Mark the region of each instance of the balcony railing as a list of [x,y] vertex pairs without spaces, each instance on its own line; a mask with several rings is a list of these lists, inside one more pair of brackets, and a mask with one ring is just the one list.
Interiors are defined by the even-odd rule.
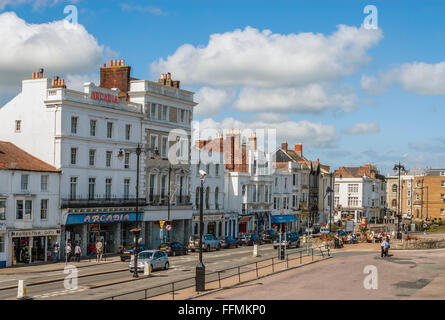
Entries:
[[[159,206],[168,206],[168,196],[155,195],[151,195],[149,194],[147,199],[148,205]],[[171,205],[191,205],[190,196],[176,196],[171,200]]]
[[[136,198],[124,198],[102,197],[95,197],[93,198],[68,198],[62,199],[61,204],[62,209],[67,208],[79,208],[102,207],[121,207],[125,206],[126,207],[130,206],[131,207],[136,206]],[[139,198],[139,206],[144,206],[147,204],[145,198]]]

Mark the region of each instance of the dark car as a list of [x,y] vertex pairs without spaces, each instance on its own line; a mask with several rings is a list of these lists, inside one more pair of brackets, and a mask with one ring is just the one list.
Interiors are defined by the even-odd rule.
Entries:
[[265,243],[273,243],[276,239],[278,236],[278,234],[273,230],[266,230],[262,235],[262,241]]
[[[298,248],[300,245],[300,240],[299,236],[297,232],[289,232],[291,233],[282,234],[281,239],[281,244],[286,246],[286,248],[294,247]],[[274,243],[274,249],[276,249],[280,244],[280,238],[278,237]]]
[[174,256],[181,255],[187,255],[188,253],[188,248],[178,242],[166,242],[160,244],[157,249],[160,250],[165,251],[170,257],[170,255]]
[[261,245],[263,242],[259,235],[254,233],[250,233],[252,234],[245,234],[239,237],[238,239],[239,245],[252,245],[257,244]]
[[234,248],[232,247],[238,248],[239,245],[238,240],[231,237],[225,237],[222,241],[221,239],[221,244],[222,248]]
[[126,248],[122,249],[119,253],[121,261],[131,260],[131,254],[132,256],[135,252],[136,250],[136,253],[139,253],[143,251],[148,250],[148,247],[145,245],[138,245],[138,246],[130,248]]

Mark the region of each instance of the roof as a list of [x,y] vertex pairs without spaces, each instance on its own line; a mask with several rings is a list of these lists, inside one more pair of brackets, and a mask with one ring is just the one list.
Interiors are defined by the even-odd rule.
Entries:
[[26,152],[10,142],[0,141],[0,170],[19,170],[26,171],[49,172],[60,172],[56,168]]
[[385,177],[381,175],[374,165],[367,163],[366,165],[360,166],[341,167],[337,170],[334,173],[335,177],[340,178],[358,178],[365,177],[376,178],[382,180],[386,179],[385,178]]

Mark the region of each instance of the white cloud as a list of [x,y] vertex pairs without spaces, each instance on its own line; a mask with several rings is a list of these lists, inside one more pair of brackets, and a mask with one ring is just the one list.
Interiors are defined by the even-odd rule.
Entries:
[[221,131],[225,129],[237,129],[244,130],[249,129],[253,131],[260,129],[274,130],[278,141],[287,140],[291,145],[292,141],[301,142],[308,146],[317,147],[331,147],[335,145],[336,141],[336,136],[335,127],[331,125],[324,125],[320,123],[313,123],[305,120],[297,122],[293,121],[261,121],[243,122],[230,117],[218,122],[210,118],[202,120],[199,127],[200,130],[207,129],[215,129]]
[[406,91],[421,95],[445,95],[445,61],[435,64],[431,64],[420,62],[406,63],[387,71],[380,73],[378,77],[373,77],[364,75],[361,82],[362,88],[373,94],[383,94],[391,85],[398,84]]
[[339,25],[337,30],[330,35],[309,33],[289,34],[277,34],[267,30],[260,31],[251,27],[247,27],[243,30],[238,29],[221,34],[212,34],[206,46],[194,46],[190,44],[185,44],[178,48],[174,54],[165,59],[161,59],[151,64],[151,72],[156,75],[167,70],[173,70],[176,77],[190,85],[233,86],[267,87],[298,86],[321,81],[332,81],[353,73],[360,67],[367,63],[370,59],[366,54],[368,49],[376,44],[382,37],[381,30],[370,30],[343,25]]
[[84,90],[83,84],[87,82],[92,82],[98,85],[100,84],[100,80],[99,75],[96,71],[95,73],[87,74],[70,74],[66,75],[65,79],[68,89],[82,91]]
[[0,33],[2,37],[2,45],[0,49],[0,85],[20,85],[20,81],[25,78],[30,78],[32,72],[36,71],[41,67],[45,69],[45,74],[51,76],[55,74],[61,75],[88,72],[97,67],[103,56],[104,48],[98,44],[96,39],[80,24],[66,28],[63,20],[42,24],[29,24],[12,12],[0,13]]
[[345,133],[351,135],[358,135],[375,133],[380,131],[379,123],[375,122],[360,122],[362,123],[357,123],[352,126],[352,127],[345,129]]
[[194,109],[194,115],[201,116],[216,116],[220,111],[222,107],[230,103],[234,96],[233,92],[223,89],[216,89],[208,87],[201,87],[195,96],[195,100],[200,104]]
[[329,94],[325,88],[318,84],[311,84],[306,86],[297,88],[246,88],[241,90],[239,97],[234,104],[234,107],[242,111],[268,111],[273,110],[277,112],[318,113],[331,108],[340,108],[346,111],[350,111],[354,110],[357,102],[357,98],[355,94],[349,93],[344,94],[340,93]]

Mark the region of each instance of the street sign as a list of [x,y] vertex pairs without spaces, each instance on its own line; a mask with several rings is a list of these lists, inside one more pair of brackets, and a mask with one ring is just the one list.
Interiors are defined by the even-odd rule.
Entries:
[[165,221],[161,220],[160,223],[160,228],[162,229],[164,225]]
[[167,226],[166,224],[166,229],[167,231],[171,231],[172,229],[172,227],[169,223]]

